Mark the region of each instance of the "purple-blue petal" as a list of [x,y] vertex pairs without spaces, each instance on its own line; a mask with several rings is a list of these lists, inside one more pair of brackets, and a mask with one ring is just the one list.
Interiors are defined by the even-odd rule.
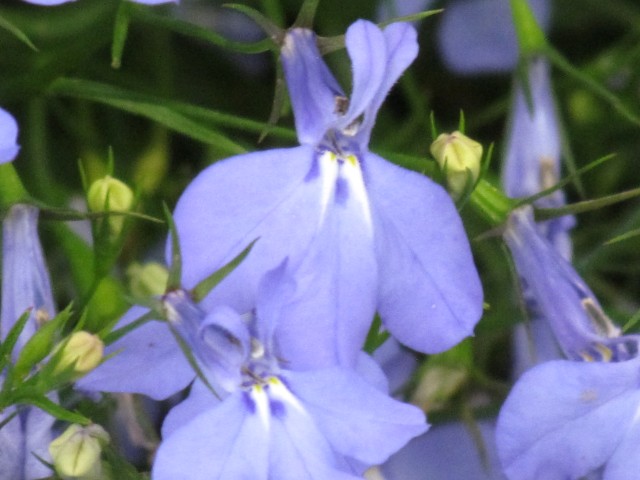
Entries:
[[22,0],[24,1],[32,4],[44,6],[54,6],[75,1],[76,0]]
[[[244,392],[238,391],[220,404],[208,409],[194,417],[180,428],[175,429],[163,439],[157,452],[152,471],[152,479],[157,480],[174,480],[184,478],[192,480],[230,479],[246,479],[265,480],[269,479],[268,464],[268,454],[270,446],[268,432],[259,416],[248,409],[243,396]],[[173,413],[174,409],[169,414],[167,422]]]
[[2,223],[3,236],[2,249],[2,301],[0,319],[0,338],[4,338],[15,323],[27,309],[32,309],[30,317],[19,338],[14,351],[14,356],[18,354],[24,345],[37,329],[37,318],[45,319],[54,317],[55,313],[50,280],[37,230],[39,211],[36,207],[25,205],[14,205],[9,210]]
[[0,164],[11,161],[17,156],[20,148],[17,143],[18,131],[18,126],[16,121],[12,115],[4,109],[0,108]]
[[316,44],[316,34],[307,29],[297,28],[289,31],[285,38],[281,53],[282,63],[294,113],[296,129],[299,142],[303,145],[317,145],[337,118],[336,97],[344,97],[343,91],[324,62]]
[[501,461],[508,478],[520,480],[536,479],[561,480],[569,478],[580,478],[605,464],[634,425],[640,399],[640,359],[616,363],[555,361],[540,365],[526,372],[513,388],[500,413],[497,426],[496,441]]
[[352,64],[353,88],[351,93],[349,107],[346,114],[338,122],[338,129],[343,130],[361,115],[372,101],[385,77],[386,71],[387,55],[385,37],[379,27],[372,23],[364,20],[358,20],[349,27],[345,36],[345,43]]
[[[80,380],[75,384],[81,389],[95,391],[133,393],[141,393],[157,400],[164,399],[186,387],[194,378],[195,374],[166,323],[152,320],[136,328],[106,348],[105,354],[116,354]],[[115,327],[120,328],[129,324],[146,313],[146,309],[137,306],[130,309]]]
[[357,135],[358,142],[364,146],[368,145],[370,137],[378,110],[389,92],[401,75],[417,56],[418,52],[417,32],[410,24],[402,23],[394,23],[385,28],[383,32],[386,45],[386,61],[384,75],[379,87],[366,108],[362,124]]
[[418,351],[433,353],[444,351],[471,334],[482,313],[482,289],[462,222],[450,197],[441,187],[422,175],[402,169],[373,154],[367,154],[365,161],[366,180],[374,216],[379,273],[378,310],[386,327],[400,342]]
[[[454,72],[462,74],[473,74],[487,72],[506,72],[515,68],[518,58],[518,47],[509,2],[502,0],[454,0],[447,2],[438,33],[440,52],[446,65]],[[548,0],[528,0],[536,18],[544,29],[548,26],[550,18],[550,6]]]
[[265,273],[279,265],[288,255],[292,261],[304,254],[317,230],[320,216],[320,182],[314,169],[315,161],[313,149],[308,146],[289,149],[272,150],[233,157],[215,164],[199,174],[184,192],[175,209],[174,216],[180,239],[183,263],[183,286],[191,288],[235,257],[254,240],[259,239],[248,256],[224,281],[220,283],[201,304],[205,310],[216,304],[227,305],[242,314],[255,307],[258,283]]
[[286,372],[285,377],[294,395],[299,399],[328,440],[335,451],[366,464],[375,465],[383,462],[413,438],[425,432],[428,427],[423,412],[416,407],[399,402],[384,394],[351,371],[339,368],[333,368],[314,371],[298,372]]

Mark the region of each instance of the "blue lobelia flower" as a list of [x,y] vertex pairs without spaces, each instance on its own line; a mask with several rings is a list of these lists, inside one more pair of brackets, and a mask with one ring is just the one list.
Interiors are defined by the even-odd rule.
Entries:
[[[286,277],[284,265],[267,274],[260,284],[255,314],[241,316],[228,307],[220,306],[206,312],[193,302],[184,290],[177,290],[164,295],[163,302],[169,324],[154,322],[169,333],[169,326],[179,335],[192,353],[202,375],[196,379],[186,400],[171,410],[162,428],[163,440],[157,453],[152,473],[153,479],[263,479],[272,478],[297,480],[310,478],[358,479],[366,467],[381,463],[407,442],[427,429],[423,413],[416,408],[396,401],[386,395],[383,377],[370,359],[359,371],[368,372],[366,381],[359,373],[339,367],[307,371],[292,371],[280,357],[272,336],[296,286]],[[175,369],[169,372],[157,367],[145,353],[145,344],[132,352],[145,360],[147,368],[131,368],[130,357],[114,356],[79,382],[80,386],[108,390],[117,384],[109,378],[119,364],[120,378],[129,383],[132,378],[141,380],[140,388],[128,390],[144,393],[159,388],[152,386],[173,381]],[[192,369],[186,376],[189,383],[195,376]],[[138,331],[134,330],[124,338],[137,335]],[[174,339],[173,352],[179,351]],[[157,337],[146,341],[157,343]],[[164,387],[167,395],[174,393]],[[205,384],[213,387],[215,394]]]
[[[517,42],[509,2],[505,0],[449,0],[446,4],[438,32],[439,50],[446,66],[456,73],[463,74],[498,73],[512,71],[517,64],[519,55]],[[551,12],[549,0],[529,0],[530,6],[539,23],[546,29],[550,22]]]
[[[9,331],[23,314],[30,309],[30,316],[16,344],[13,354],[14,359],[31,336],[35,333],[39,323],[54,315],[55,311],[49,277],[37,231],[38,209],[27,205],[14,205],[8,211],[2,223],[2,293],[0,311],[0,341],[4,341]],[[44,459],[49,459],[48,446],[52,438],[51,428],[56,419],[34,407],[25,407],[0,429],[0,478],[23,480],[30,480],[50,475],[50,470],[37,459],[32,452]],[[6,408],[0,415],[0,422],[15,414],[15,408]]]
[[[77,0],[24,0],[25,2],[37,5],[46,6],[54,6],[59,5],[65,3],[74,2]],[[129,0],[138,3],[152,5],[167,3],[176,3],[180,0]]]
[[512,212],[504,235],[523,283],[527,300],[540,317],[547,321],[564,353],[571,361],[558,360],[545,363],[526,372],[517,383],[503,406],[498,421],[496,439],[502,464],[509,478],[521,480],[544,478],[549,479],[577,479],[599,469],[598,477],[607,480],[634,478],[637,467],[637,455],[629,453],[637,448],[640,437],[637,414],[640,403],[640,360],[637,356],[640,335],[622,335],[604,313],[590,289],[562,256],[540,233],[533,220],[531,206]]
[[[525,89],[520,78],[516,77],[514,88],[514,97],[508,131],[508,142],[506,147],[502,175],[502,181],[506,194],[512,197],[527,197],[554,186],[560,180],[562,140],[552,89],[548,62],[541,58],[535,58],[527,64],[527,81],[530,94],[531,105],[528,104]],[[568,232],[575,224],[575,218],[571,216],[564,216],[537,224],[543,234],[565,258],[571,259],[571,242]],[[534,205],[544,208],[557,208],[565,205],[565,197],[561,189],[554,192],[536,201]]]
[[296,128],[301,147],[245,154],[222,161],[206,169],[189,185],[178,203],[174,214],[182,245],[184,283],[189,288],[235,257],[250,241],[260,238],[245,261],[206,298],[203,305],[226,304],[241,312],[253,308],[258,280],[287,257],[296,277],[297,291],[276,331],[276,342],[293,369],[341,364],[353,367],[376,309],[388,329],[401,342],[417,350],[433,353],[448,349],[470,333],[482,312],[482,291],[462,224],[452,201],[441,187],[419,174],[395,166],[367,150],[377,111],[389,90],[417,54],[416,33],[409,24],[392,24],[383,31],[368,21],[357,21],[346,32],[346,46],[353,66],[353,91],[349,100],[321,58],[314,33],[305,29],[292,29],[284,39],[281,56],[295,116]]
[[18,126],[16,121],[12,115],[4,109],[0,108],[0,164],[14,160],[18,153],[20,148],[17,142],[18,130]]

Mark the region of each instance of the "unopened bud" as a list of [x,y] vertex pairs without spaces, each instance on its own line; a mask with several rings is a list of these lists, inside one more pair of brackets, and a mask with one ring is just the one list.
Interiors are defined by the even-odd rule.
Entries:
[[446,173],[449,190],[454,197],[460,197],[465,191],[469,183],[474,184],[480,173],[480,168],[483,149],[481,144],[471,139],[458,131],[448,134],[440,134],[436,140],[431,144],[430,151],[440,166]]
[[129,266],[126,273],[129,278],[129,284],[131,292],[135,297],[144,298],[163,294],[166,290],[169,274],[167,268],[161,264],[156,262],[150,262],[143,265],[135,263]]
[[[108,175],[91,183],[87,195],[88,208],[93,212],[105,212],[114,211],[121,212],[130,210],[134,201],[134,194],[128,185],[119,180]],[[123,216],[113,216],[109,218],[109,222],[111,229],[116,235],[120,233],[124,220]]]
[[50,443],[49,450],[56,472],[63,478],[69,478],[96,479],[101,478],[101,469],[100,458],[103,446],[111,440],[108,434],[101,426],[95,424],[84,427],[73,423],[62,434]]
[[62,347],[62,352],[58,362],[54,369],[54,374],[60,374],[72,368],[72,371],[77,374],[83,374],[89,372],[99,364],[102,359],[104,351],[104,344],[98,336],[89,333],[85,331],[79,331],[72,334]]

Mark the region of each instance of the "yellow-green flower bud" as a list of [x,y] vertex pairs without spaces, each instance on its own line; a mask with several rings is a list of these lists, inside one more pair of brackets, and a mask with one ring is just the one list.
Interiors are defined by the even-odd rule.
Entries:
[[55,469],[59,476],[66,479],[81,479],[85,480],[101,478],[101,467],[100,458],[103,446],[111,440],[108,434],[101,426],[95,424],[84,427],[73,423],[62,434],[51,442],[49,446],[49,452],[52,458]]
[[131,292],[135,297],[144,298],[164,294],[166,289],[169,275],[167,268],[162,264],[155,262],[150,262],[143,265],[135,263],[129,266],[126,273],[129,278],[129,284]]
[[104,351],[104,345],[99,337],[85,331],[79,331],[73,333],[63,345],[61,354],[59,360],[54,369],[54,374],[60,374],[72,368],[73,373],[78,374],[84,374],[92,370],[99,364],[102,359]]
[[[112,211],[121,212],[130,210],[134,201],[134,195],[129,186],[119,180],[108,175],[91,183],[87,195],[87,201],[90,212],[107,212]],[[119,234],[122,229],[124,217],[119,215],[109,217],[109,223],[111,230],[115,235]]]
[[449,190],[454,197],[458,198],[464,193],[466,188],[469,183],[474,184],[479,175],[483,149],[482,145],[466,136],[458,131],[448,134],[440,134],[436,140],[431,144],[430,151],[442,169],[445,170]]

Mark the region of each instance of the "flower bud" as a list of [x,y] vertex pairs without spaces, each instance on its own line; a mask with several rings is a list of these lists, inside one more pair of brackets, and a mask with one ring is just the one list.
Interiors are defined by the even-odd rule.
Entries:
[[62,478],[101,479],[101,468],[100,459],[102,448],[110,439],[109,435],[101,426],[93,424],[85,427],[73,423],[62,434],[50,443],[49,450],[56,471]]
[[458,131],[449,134],[440,134],[436,140],[431,144],[430,151],[442,169],[445,170],[449,190],[454,197],[459,197],[464,193],[466,188],[469,183],[474,184],[480,173],[480,167],[483,149],[482,145],[466,136]]
[[166,290],[169,274],[167,268],[162,264],[155,262],[150,262],[143,265],[135,263],[129,266],[126,273],[129,278],[129,286],[132,293],[135,297],[144,298],[163,294]]
[[104,344],[98,336],[89,333],[85,331],[79,331],[72,334],[62,347],[62,352],[58,362],[54,369],[54,374],[60,374],[73,367],[73,372],[77,374],[83,374],[88,372],[95,368],[100,362],[103,356],[104,348]]
[[[134,195],[129,186],[119,180],[108,175],[91,183],[87,195],[88,208],[93,212],[124,211],[130,210],[134,201]],[[120,215],[109,217],[109,224],[113,233],[117,235],[122,229],[124,218]]]

